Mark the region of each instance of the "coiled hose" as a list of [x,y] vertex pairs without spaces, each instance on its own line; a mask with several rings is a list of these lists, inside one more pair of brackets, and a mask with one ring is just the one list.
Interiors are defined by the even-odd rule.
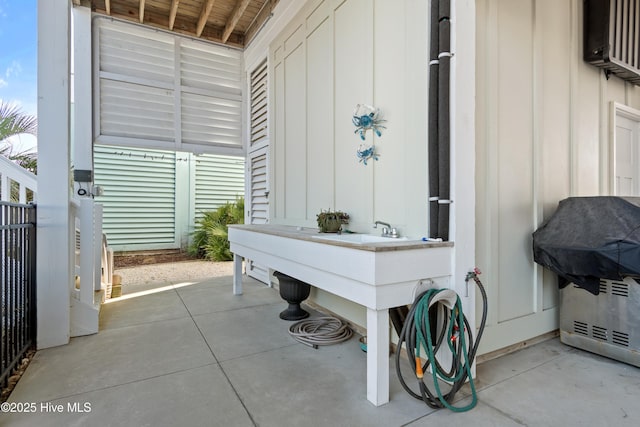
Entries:
[[[454,291],[446,289],[430,289],[420,294],[415,300],[408,314],[399,337],[398,349],[404,342],[410,365],[418,382],[420,394],[411,390],[404,380],[400,366],[401,352],[397,350],[395,359],[397,375],[404,389],[412,396],[423,401],[431,408],[438,409],[446,407],[456,412],[467,411],[475,407],[477,400],[475,387],[471,373],[471,367],[486,323],[487,313],[487,294],[478,276],[479,270],[475,269],[466,276],[465,283],[473,279],[480,291],[483,300],[481,321],[477,337],[474,341],[470,326],[462,310],[460,299]],[[472,394],[472,403],[463,407],[456,407],[452,405],[456,393],[464,384],[468,377]],[[452,365],[446,371],[435,356],[445,342],[452,355]],[[423,379],[424,374],[430,367],[435,393],[426,385]],[[440,387],[439,378],[450,385],[450,390],[443,394]],[[446,304],[448,298],[452,293],[455,298],[455,304]],[[426,350],[426,361],[422,364],[421,353]]]
[[348,340],[353,335],[353,331],[346,323],[339,319],[334,317],[319,317],[319,318],[303,320],[295,323],[289,327],[289,332],[297,341],[317,349],[319,345],[327,345],[339,343]]

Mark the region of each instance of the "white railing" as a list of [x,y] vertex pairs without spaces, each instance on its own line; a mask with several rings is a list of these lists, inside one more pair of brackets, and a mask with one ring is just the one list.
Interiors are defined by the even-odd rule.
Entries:
[[[71,286],[72,304],[71,335],[76,336],[89,334],[98,332],[98,323],[99,307],[105,297],[109,299],[112,286],[113,260],[113,252],[107,245],[106,239],[102,232],[102,222],[103,206],[90,198],[71,199],[70,209],[71,239],[72,244],[70,257],[73,261],[74,282]],[[101,289],[104,293],[98,293]]]
[[[0,156],[0,193],[2,201],[11,201],[11,195],[12,183],[18,186],[18,198],[17,202],[23,204],[29,201],[35,201],[37,190],[37,179],[36,175],[17,165],[9,160],[4,156]],[[27,200],[27,192],[29,189],[33,194],[33,200]]]

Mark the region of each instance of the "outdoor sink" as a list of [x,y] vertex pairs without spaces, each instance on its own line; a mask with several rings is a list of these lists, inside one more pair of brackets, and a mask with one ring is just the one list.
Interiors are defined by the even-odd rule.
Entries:
[[334,235],[315,235],[311,237],[315,239],[349,243],[356,244],[383,243],[391,243],[399,241],[405,241],[410,240],[406,237],[397,237],[399,238],[384,237],[379,235],[365,234],[336,234]]

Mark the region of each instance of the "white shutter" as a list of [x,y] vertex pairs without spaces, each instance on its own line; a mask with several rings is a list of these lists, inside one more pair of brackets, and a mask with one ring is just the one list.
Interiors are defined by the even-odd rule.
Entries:
[[104,195],[95,199],[104,205],[103,230],[107,235],[110,246],[119,251],[178,248],[179,244],[176,237],[175,226],[175,169],[176,161],[174,152],[95,145],[94,153],[95,184],[104,188]]
[[251,224],[264,224],[268,223],[269,212],[267,182],[267,155],[266,150],[263,150],[250,157],[250,185],[249,183],[250,192],[249,219]]
[[266,59],[250,74],[250,131],[249,146],[253,147],[261,143],[265,143],[268,138],[268,130],[267,125],[268,121],[267,108],[267,62]]
[[242,51],[165,33],[128,22],[122,22],[105,18],[96,18],[94,26],[98,47],[95,51],[96,78],[96,141],[100,144],[143,147],[151,149],[172,149],[179,151],[215,154],[243,154],[242,133]]
[[[267,58],[252,70],[249,76],[250,107],[249,118],[248,162],[246,207],[247,211],[247,221],[251,224],[265,224],[269,222],[269,166],[268,161],[269,143],[268,120],[268,69]],[[270,284],[270,276],[268,267],[256,264],[251,260],[247,260],[246,267],[248,275],[265,283]]]
[[100,88],[103,95],[100,100],[100,118],[102,135],[121,137],[170,141],[174,141],[174,110],[173,91],[169,90],[105,79],[101,79]]

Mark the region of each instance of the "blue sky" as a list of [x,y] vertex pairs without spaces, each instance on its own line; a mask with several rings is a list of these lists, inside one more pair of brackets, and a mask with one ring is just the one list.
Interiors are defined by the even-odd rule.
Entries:
[[[36,64],[37,56],[37,0],[0,0],[0,98],[5,102],[12,102],[20,106],[23,112],[33,115],[37,115],[37,68]],[[28,136],[22,136],[16,141],[12,141],[18,148],[25,149],[35,147],[35,138]]]

